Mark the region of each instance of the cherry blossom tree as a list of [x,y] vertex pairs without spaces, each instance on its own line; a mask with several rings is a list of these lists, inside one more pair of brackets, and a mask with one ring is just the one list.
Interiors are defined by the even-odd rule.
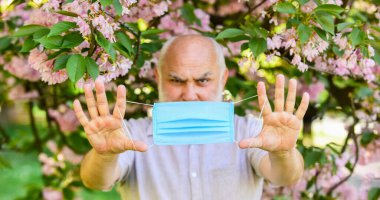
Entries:
[[[269,84],[273,84],[275,74],[280,73],[297,78],[300,83],[299,95],[306,91],[310,94],[311,104],[305,116],[303,131],[297,146],[305,159],[305,171],[303,179],[293,186],[277,188],[269,184],[265,186],[263,199],[278,197],[293,199],[377,199],[380,195],[380,189],[371,185],[373,179],[380,178],[380,172],[371,172],[363,175],[360,187],[354,187],[347,182],[357,167],[380,161],[380,147],[380,5],[380,1],[306,0],[272,0],[268,1],[250,0],[217,1],[213,0],[150,0],[5,0],[0,2],[0,92],[0,105],[5,108],[15,104],[26,106],[33,142],[20,145],[12,145],[16,139],[6,129],[6,123],[0,123],[1,149],[27,151],[32,148],[39,152],[45,187],[41,190],[31,191],[46,199],[72,199],[79,186],[83,187],[79,178],[78,165],[83,155],[90,147],[72,110],[72,102],[76,97],[84,101],[82,88],[84,84],[94,85],[94,80],[98,78],[105,80],[111,104],[115,99],[115,91],[118,84],[126,84],[128,100],[152,104],[158,97],[153,70],[158,61],[159,51],[165,41],[170,37],[183,34],[200,34],[214,38],[222,45],[230,75],[225,92],[225,99],[237,101],[255,95],[258,80],[265,80]],[[347,135],[343,145],[331,143],[323,148],[305,145],[304,138],[313,137],[311,126],[316,119],[323,119],[329,113],[345,117]],[[236,106],[235,112],[240,115],[260,112],[256,101],[245,101]],[[146,116],[149,108],[141,105],[129,105],[127,111],[128,118]],[[38,130],[37,113],[43,113],[45,131]]]

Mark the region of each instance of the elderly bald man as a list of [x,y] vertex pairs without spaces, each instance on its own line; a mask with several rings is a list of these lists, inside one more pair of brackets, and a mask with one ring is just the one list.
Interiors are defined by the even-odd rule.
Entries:
[[[131,119],[127,121],[128,127],[132,137],[128,138],[125,134],[121,123],[123,119],[126,106],[126,90],[124,86],[119,86],[117,90],[117,102],[112,114],[110,114],[103,83],[97,79],[95,84],[96,100],[90,87],[85,86],[85,96],[90,118],[85,115],[78,100],[74,101],[74,109],[86,133],[88,139],[93,148],[85,157],[81,166],[81,176],[84,183],[87,187],[102,190],[111,189],[115,183],[120,182],[119,191],[123,199],[141,199],[145,200],[160,199],[229,199],[261,199],[264,178],[276,185],[285,185],[294,184],[301,176],[303,172],[303,158],[295,147],[297,138],[301,128],[302,120],[309,103],[309,95],[305,93],[297,110],[294,109],[296,96],[296,80],[291,79],[288,84],[288,95],[285,102],[284,91],[285,80],[283,74],[276,77],[274,108],[274,112],[269,105],[263,107],[267,100],[265,84],[259,81],[257,88],[259,104],[263,109],[263,123],[262,128],[259,120],[248,116],[242,117],[234,115],[235,137],[240,143],[228,143],[195,145],[155,146],[147,151],[148,145],[153,143],[152,134],[152,122],[150,118]],[[159,98],[160,102],[189,101],[222,101],[222,92],[227,80],[228,74],[221,48],[216,41],[210,38],[196,35],[186,35],[173,38],[164,44],[158,66],[155,71],[159,92]]]

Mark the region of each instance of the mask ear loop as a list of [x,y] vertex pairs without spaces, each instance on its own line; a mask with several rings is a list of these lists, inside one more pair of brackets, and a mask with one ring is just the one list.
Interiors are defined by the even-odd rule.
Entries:
[[[124,119],[122,119],[121,119],[125,130],[126,130],[127,136],[132,142],[133,147],[136,152],[136,148],[134,143],[133,140],[132,136],[128,128],[125,123]],[[144,105],[153,107],[153,105],[151,104],[147,104],[138,102],[130,101],[127,100],[126,103],[130,103],[135,104]],[[155,145],[154,143],[150,145],[149,145],[147,149],[148,150]],[[116,105],[119,114],[121,118],[123,118],[122,117],[121,113],[118,107]]]
[[[262,118],[262,114],[267,101],[267,99],[266,99],[263,106],[262,106],[258,120],[261,122],[263,120]],[[254,95],[254,96],[249,97],[242,100],[240,100],[233,103],[236,104],[247,100],[253,98],[258,97],[258,95]],[[235,139],[237,138],[234,138],[234,143],[238,144],[237,143],[239,142]],[[250,146],[252,145],[251,143]]]
[[[252,98],[258,97],[258,95],[255,95],[250,97],[237,101],[233,102],[234,105],[241,102],[245,101]],[[238,140],[237,142],[236,138],[234,138],[234,143],[238,144]],[[261,117],[261,114],[260,115]],[[260,120],[260,117],[259,118]]]
[[[262,120],[262,124],[263,122],[262,114],[265,106],[267,102],[267,99],[265,99],[265,100],[260,113],[259,119],[260,123]],[[251,149],[252,143],[253,145],[253,140],[252,140],[249,146]],[[263,124],[261,127],[262,130],[263,126]],[[261,133],[261,130],[260,131]]]

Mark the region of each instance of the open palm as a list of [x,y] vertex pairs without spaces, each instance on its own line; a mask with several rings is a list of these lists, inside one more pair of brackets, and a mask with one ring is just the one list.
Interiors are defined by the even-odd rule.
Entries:
[[285,104],[284,102],[284,89],[285,81],[283,75],[278,75],[276,79],[275,98],[274,105],[275,109],[273,113],[268,102],[264,83],[260,82],[257,87],[260,107],[263,108],[263,129],[257,137],[244,139],[239,144],[241,148],[260,148],[272,152],[288,151],[294,148],[301,128],[303,117],[307,109],[309,102],[309,94],[304,93],[299,107],[295,113],[293,112],[295,103],[297,82],[293,79],[289,80],[288,94]]
[[96,96],[96,101],[91,88],[86,84],[84,88],[87,106],[91,118],[90,121],[84,113],[80,103],[77,99],[74,102],[74,109],[77,117],[84,128],[88,139],[93,148],[100,154],[114,154],[129,150],[145,151],[147,147],[143,142],[138,141],[134,141],[126,135],[125,131],[122,126],[123,125],[122,121],[125,113],[126,90],[124,86],[119,86],[117,90],[117,101],[112,115],[110,114],[103,81],[98,80],[95,82]]

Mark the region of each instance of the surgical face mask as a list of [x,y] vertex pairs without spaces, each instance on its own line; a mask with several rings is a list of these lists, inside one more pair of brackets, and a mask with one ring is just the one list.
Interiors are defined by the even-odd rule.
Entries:
[[155,145],[171,145],[194,144],[227,143],[226,142],[234,142],[234,104],[231,102],[213,102],[198,101],[194,102],[173,102],[155,103],[153,107],[153,140]]
[[[235,142],[234,129],[234,104],[253,98],[258,97],[255,95],[236,102],[208,102],[204,101],[188,102],[171,102],[155,103],[154,105],[130,101],[125,102],[130,103],[144,105],[153,107],[153,137],[154,143],[149,146],[150,149],[154,144],[159,145],[173,145],[196,144],[202,144]],[[127,137],[133,139],[123,119],[122,123],[126,131]],[[265,101],[260,113],[259,119],[262,123],[261,117],[266,101]],[[120,116],[122,115],[118,109]]]

